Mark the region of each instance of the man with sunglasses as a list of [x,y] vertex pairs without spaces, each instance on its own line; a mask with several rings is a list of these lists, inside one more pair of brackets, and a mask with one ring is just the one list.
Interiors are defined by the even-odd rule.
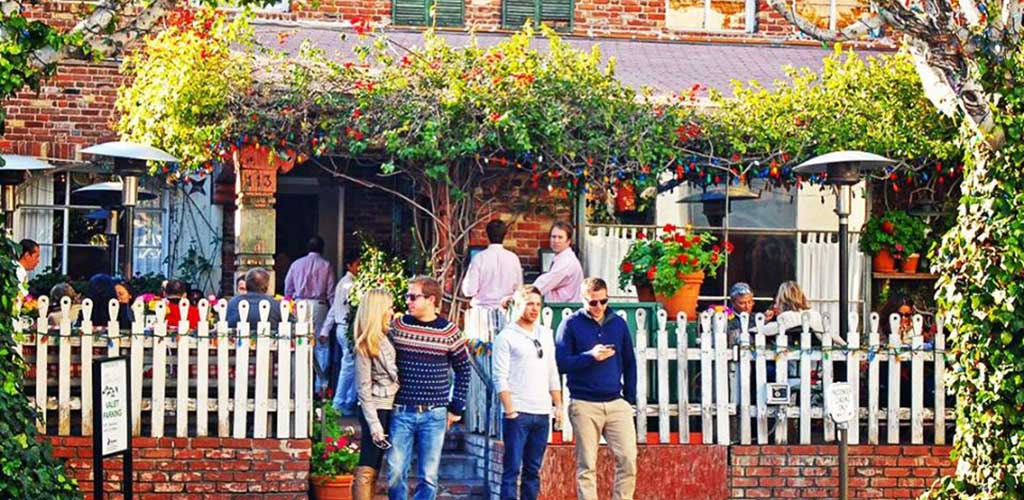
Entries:
[[[543,302],[540,289],[528,284],[515,291],[513,316],[517,320],[504,328],[494,341],[493,368],[493,380],[504,410],[503,431],[504,446],[503,467],[500,496],[501,500],[537,500],[540,486],[540,470],[545,452],[553,404],[556,423],[561,420],[561,385],[554,354],[555,350],[551,331],[538,322]],[[523,476],[517,492],[517,484],[520,480],[520,471]]]
[[559,370],[567,375],[567,384],[570,394],[569,417],[574,429],[577,466],[577,491],[579,500],[598,499],[596,473],[599,439],[604,437],[617,463],[612,500],[633,500],[636,478],[637,438],[632,405],[636,402],[637,368],[632,338],[626,321],[608,309],[608,285],[600,278],[591,277],[583,281],[582,290],[584,308],[564,320],[559,327],[556,339],[556,359]]
[[[446,430],[454,423],[460,420],[465,408],[471,367],[465,338],[456,326],[440,315],[441,286],[435,279],[420,276],[410,280],[406,297],[408,313],[393,322],[389,337],[396,351],[399,385],[393,407],[390,427],[391,449],[387,457],[388,469],[388,495],[390,500],[405,500],[407,496],[407,479],[408,471],[414,452],[417,460],[417,474],[419,481],[414,494],[414,500],[433,500],[437,496],[439,467]],[[454,391],[449,375],[453,370],[455,376]]]

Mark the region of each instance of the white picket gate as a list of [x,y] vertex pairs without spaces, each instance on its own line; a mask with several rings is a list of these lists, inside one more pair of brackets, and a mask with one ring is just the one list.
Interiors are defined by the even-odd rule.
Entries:
[[[119,321],[116,298],[108,304],[111,321],[106,325],[93,325],[90,319],[94,304],[88,299],[83,300],[81,326],[72,328],[70,299],[63,297],[57,329],[51,329],[47,319],[48,297],[38,297],[40,315],[32,326],[17,332],[18,348],[33,372],[25,383],[32,403],[41,409],[40,433],[47,433],[48,420],[56,410],[56,435],[92,435],[92,365],[98,358],[125,355],[130,357],[133,436],[163,437],[167,431],[177,437],[213,436],[243,438],[308,438],[313,406],[312,362],[313,338],[310,314],[304,301],[295,304],[296,321],[290,322],[291,304],[282,300],[280,324],[269,323],[270,301],[259,303],[259,323],[239,322],[236,329],[228,329],[226,301],[222,299],[212,306],[219,319],[213,324],[201,320],[196,330],[189,330],[187,298],[180,301],[182,321],[173,329],[167,328],[165,304],[157,304],[153,325],[147,329],[142,302],[133,304],[134,322]],[[203,298],[198,304],[200,318],[207,318],[211,305]],[[249,304],[243,301],[239,306],[240,318],[248,318]]]
[[[914,316],[912,340],[905,345],[895,333],[883,341],[879,332],[880,319],[876,313],[869,318],[866,335],[854,329],[844,336],[847,346],[836,346],[827,331],[814,343],[806,318],[797,343],[790,345],[786,335],[765,336],[763,314],[740,318],[756,334],[740,334],[732,346],[727,343],[727,318],[722,314],[703,313],[698,319],[696,345],[689,345],[688,334],[679,334],[675,347],[670,345],[667,315],[659,309],[654,336],[648,330],[647,310],[635,310],[637,374],[636,424],[640,443],[690,443],[699,431],[702,444],[774,444],[835,442],[838,431],[829,418],[822,395],[827,387],[841,379],[851,384],[858,407],[848,438],[849,443],[892,444],[946,444],[946,425],[953,420],[952,408],[946,408],[945,369],[945,331],[940,318],[930,342],[925,342],[922,316]],[[471,393],[466,419],[470,431],[500,435],[501,408],[496,398],[492,403],[492,422],[487,426],[483,392]],[[788,404],[769,404],[766,392],[769,382],[789,386],[792,393]],[[572,441],[572,431],[567,406],[563,409],[562,430],[553,432],[553,440]],[[554,313],[564,318],[573,312],[568,309],[557,312],[544,308],[541,323],[551,326]],[[676,332],[687,332],[688,321],[682,313],[676,320]],[[900,316],[889,317],[891,331],[898,331]],[[563,399],[571,398],[563,378]],[[858,325],[858,318],[852,314],[850,325]],[[901,384],[910,383],[908,391],[901,392]],[[775,371],[773,380],[768,380],[771,365]],[[879,376],[882,370],[889,372],[883,381]]]

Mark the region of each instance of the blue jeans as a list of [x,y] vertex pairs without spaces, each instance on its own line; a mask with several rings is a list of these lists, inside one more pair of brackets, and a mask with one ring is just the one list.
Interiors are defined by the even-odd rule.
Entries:
[[346,336],[346,325],[343,324],[336,327],[336,338],[343,351],[336,389],[333,401],[333,406],[337,409],[345,411],[359,411],[355,407],[357,399],[357,395],[355,379],[355,354],[353,351],[353,346],[349,345]]
[[[539,494],[540,482],[539,474],[547,444],[550,417],[546,415],[519,413],[516,419],[503,419],[503,434],[504,446],[503,467],[500,496],[501,500],[536,500]],[[517,493],[517,481],[520,475],[520,469],[522,474],[521,483]]]
[[390,438],[392,446],[387,456],[388,472],[388,495],[390,500],[407,500],[407,484],[408,470],[414,452],[417,459],[417,474],[419,481],[413,496],[414,500],[434,500],[437,494],[439,465],[447,426],[447,407],[440,406],[427,411],[419,412],[410,407],[396,404],[392,413],[390,429]]

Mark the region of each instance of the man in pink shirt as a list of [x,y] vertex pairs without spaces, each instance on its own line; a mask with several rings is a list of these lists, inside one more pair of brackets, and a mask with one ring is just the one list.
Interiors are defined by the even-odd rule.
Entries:
[[471,307],[498,308],[502,299],[512,295],[516,289],[523,284],[523,274],[521,264],[517,255],[503,247],[503,241],[508,227],[501,221],[496,219],[489,222],[485,227],[490,245],[473,258],[462,284],[462,293],[471,299]]
[[545,303],[560,302],[578,303],[582,302],[582,295],[581,286],[584,280],[583,270],[579,260],[571,247],[573,232],[573,227],[570,223],[563,221],[556,221],[552,226],[549,233],[551,249],[556,253],[549,271],[539,276],[533,284],[543,292]]
[[[319,236],[315,236],[307,242],[308,254],[294,261],[288,270],[285,280],[285,295],[297,301],[302,300],[307,302],[313,320],[314,332],[319,332],[326,318],[329,306],[333,302],[335,284],[334,275],[330,262],[323,258],[324,240]],[[328,370],[329,356],[329,347],[327,343],[317,342],[313,355],[326,376]],[[327,378],[316,375],[316,390],[324,390],[328,384]]]
[[511,296],[523,283],[523,275],[520,260],[516,254],[504,248],[502,244],[507,228],[503,222],[496,219],[487,223],[486,230],[490,246],[473,258],[462,284],[462,293],[471,299],[471,307],[467,312],[464,325],[464,330],[468,338],[491,342],[496,333],[504,327],[504,315],[501,309],[504,299]]

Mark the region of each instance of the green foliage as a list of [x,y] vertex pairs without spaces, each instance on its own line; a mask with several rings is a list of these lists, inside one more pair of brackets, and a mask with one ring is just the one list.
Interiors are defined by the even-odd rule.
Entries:
[[[1016,38],[1011,46],[1006,40],[997,52],[981,46],[968,57],[971,74],[989,97],[998,96],[991,108],[996,127],[991,135],[982,135],[977,128],[964,124],[961,140],[968,150],[957,223],[944,237],[932,268],[941,274],[936,297],[951,333],[948,343],[953,368],[948,379],[957,397],[957,429],[953,454],[958,466],[956,475],[944,478],[930,493],[930,499],[1024,499],[1024,314],[1024,194],[1024,177],[1020,167],[1024,162],[1024,144],[1021,140],[1024,122],[1024,46]],[[999,2],[979,2],[979,7],[988,7],[988,18],[982,20],[978,39],[983,42],[989,27],[985,23],[999,23]],[[999,31],[1003,26],[990,26]]]
[[[369,290],[377,288],[384,288],[391,292],[393,299],[393,305],[396,311],[404,311],[405,305],[404,295],[407,290],[408,279],[404,270],[405,263],[403,259],[390,256],[381,249],[372,243],[364,240],[361,249],[359,271],[355,278],[355,282],[349,294],[349,303],[353,308],[358,307],[361,297]],[[354,309],[350,316],[354,315]],[[350,325],[355,321],[349,321]]]
[[318,399],[318,406],[321,420],[314,425],[311,449],[311,476],[332,476],[352,473],[358,463],[359,458],[358,441],[355,436],[355,430],[351,427],[342,427],[340,423],[341,415],[333,406],[329,393]]
[[900,210],[886,212],[880,216],[874,216],[869,219],[863,228],[859,244],[861,251],[873,255],[884,249],[888,251],[897,259],[927,250],[930,243],[926,238],[929,228],[923,221]]
[[190,284],[200,285],[204,279],[209,277],[213,270],[213,262],[204,255],[201,250],[197,248],[197,242],[193,240],[187,251],[179,264],[177,272],[178,278]]
[[119,90],[116,108],[121,114],[115,127],[122,139],[158,147],[180,159],[185,171],[209,167],[205,164],[210,158],[210,145],[220,141],[233,118],[227,111],[227,103],[233,94],[246,92],[251,84],[254,63],[250,57],[233,52],[232,45],[246,42],[252,35],[244,15],[230,18],[210,8],[203,8],[193,13],[188,10],[177,11],[170,16],[168,28],[145,42],[144,48],[127,56],[121,70],[131,81]]
[[833,54],[825,60],[821,72],[791,69],[787,71],[790,81],[776,81],[776,89],[768,90],[755,81],[746,86],[734,81],[735,98],[728,98],[712,90],[712,98],[722,108],[708,124],[708,134],[722,138],[727,149],[745,157],[765,159],[781,168],[791,159],[795,162],[836,150],[863,150],[910,162],[956,159],[963,155],[955,140],[958,129],[953,121],[939,114],[923,94],[920,80],[909,55],[903,53],[879,57],[860,57],[837,46]]
[[727,241],[724,248],[716,243],[716,238],[708,233],[691,233],[689,228],[682,229],[669,224],[662,228],[662,235],[639,233],[620,264],[619,287],[624,288],[630,283],[637,285],[652,285],[656,293],[666,296],[672,295],[682,287],[684,275],[702,271],[714,276],[718,268],[725,262],[721,257],[723,250],[730,253],[733,245]]
[[149,293],[159,295],[162,291],[163,284],[168,278],[162,274],[156,273],[146,273],[148,274],[134,276],[129,282],[132,292],[136,297],[140,295]]
[[36,409],[29,402],[25,396],[23,381],[27,367],[23,359],[16,351],[13,327],[14,311],[18,297],[18,285],[14,264],[16,253],[14,243],[6,238],[0,244],[0,320],[0,497],[24,499],[32,498],[61,499],[81,498],[76,479],[66,474],[63,462],[53,457],[49,443],[40,439],[36,427],[38,417]]

